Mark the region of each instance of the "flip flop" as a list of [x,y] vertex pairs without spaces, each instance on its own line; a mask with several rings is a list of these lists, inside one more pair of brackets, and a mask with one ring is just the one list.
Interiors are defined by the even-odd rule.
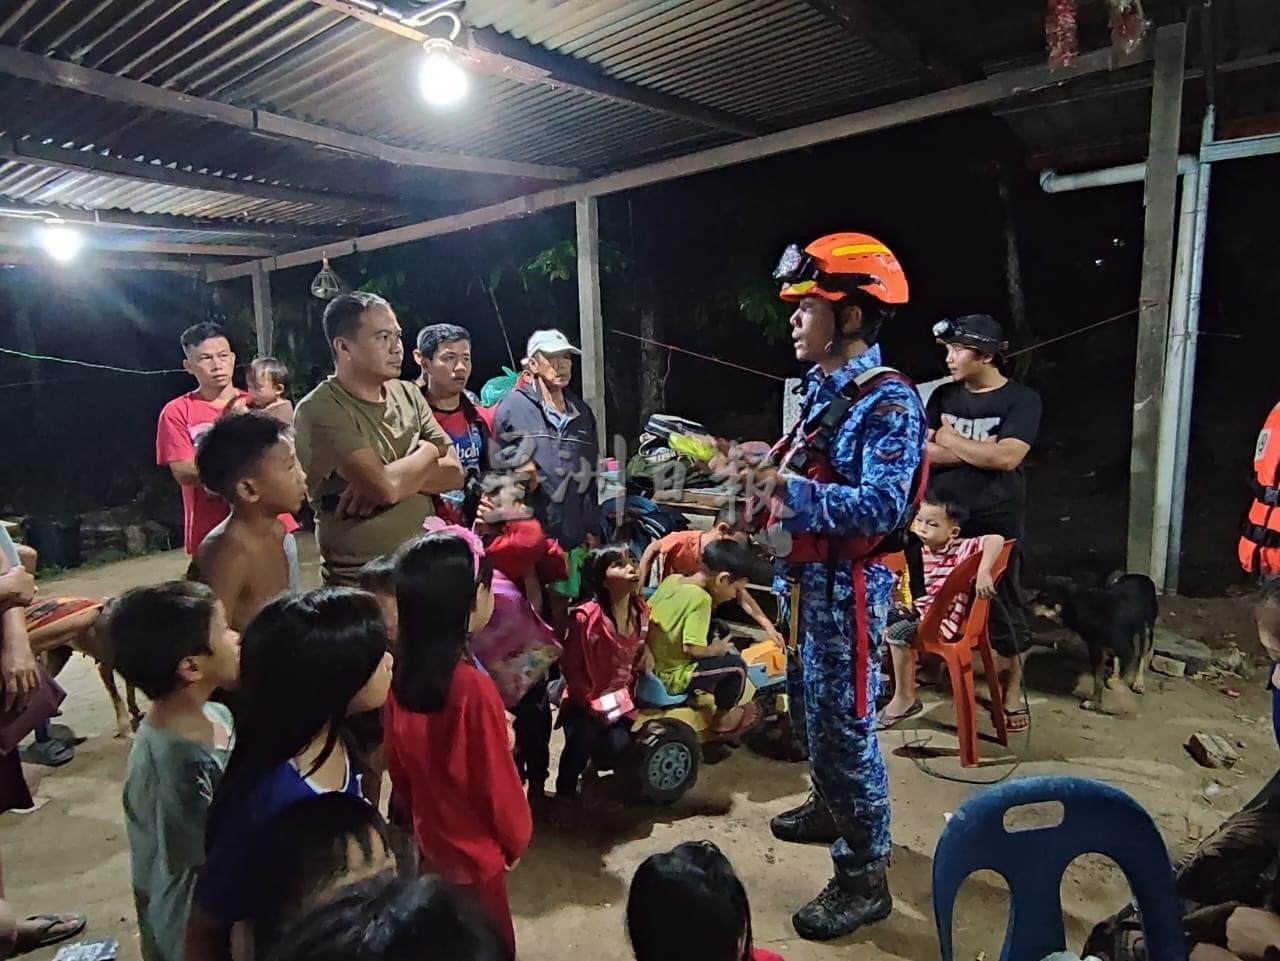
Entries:
[[[41,914],[28,917],[22,923],[39,922],[34,933],[25,935],[20,932],[16,940],[12,956],[28,953],[69,939],[81,933],[87,925],[87,917],[82,914],[57,915],[53,914]],[[64,927],[67,929],[55,933],[55,928]]]
[[1023,709],[1016,710],[1006,710],[1005,714],[1006,720],[1006,728],[1011,733],[1019,733],[1027,730],[1030,725],[1030,716],[1028,711]]
[[731,741],[737,741],[756,727],[763,719],[763,713],[759,705],[753,701],[744,706],[742,716],[737,725],[727,730],[714,732],[716,740]]
[[876,730],[887,730],[902,721],[920,714],[923,709],[922,702],[917,698],[905,711],[899,714],[889,715],[882,710],[877,715]]

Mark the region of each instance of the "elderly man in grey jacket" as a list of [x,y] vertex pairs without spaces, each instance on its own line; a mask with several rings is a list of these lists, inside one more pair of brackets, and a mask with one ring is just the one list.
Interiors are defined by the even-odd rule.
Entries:
[[601,520],[596,473],[599,454],[595,415],[588,405],[568,389],[573,367],[573,355],[581,353],[561,332],[553,329],[536,331],[527,342],[524,373],[517,385],[497,406],[494,425],[496,437],[502,448],[496,459],[504,466],[512,467],[533,461],[539,482],[525,500],[547,532],[567,550],[599,538]]
[[[599,539],[601,517],[597,489],[598,447],[595,416],[585,402],[568,390],[573,364],[572,355],[580,353],[559,330],[536,330],[527,343],[524,372],[515,388],[497,406],[493,427],[500,450],[493,455],[494,466],[515,470],[532,463],[538,481],[524,498],[548,536],[556,539],[567,551],[584,544],[594,545]],[[514,710],[517,767],[528,786],[529,801],[537,807],[543,801],[550,760],[551,715],[544,681],[531,688]],[[548,594],[552,623],[562,638],[567,628],[567,599],[553,591]]]

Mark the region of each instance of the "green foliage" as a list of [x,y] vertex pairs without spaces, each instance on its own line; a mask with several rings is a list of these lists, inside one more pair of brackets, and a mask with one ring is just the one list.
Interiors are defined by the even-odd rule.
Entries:
[[761,329],[765,336],[772,342],[784,342],[789,339],[791,330],[789,318],[791,312],[785,302],[780,300],[776,283],[763,279],[746,282],[738,296],[738,308],[747,320]]
[[[568,281],[576,277],[577,263],[576,242],[569,240],[563,240],[541,251],[521,266],[518,272],[528,290],[529,278],[537,278],[547,282]],[[614,275],[631,265],[619,246],[606,241],[600,244],[600,270],[603,275]]]
[[536,278],[547,282],[568,281],[576,276],[577,256],[575,242],[568,240],[563,240],[541,251],[519,268],[519,274],[527,289],[529,278]]

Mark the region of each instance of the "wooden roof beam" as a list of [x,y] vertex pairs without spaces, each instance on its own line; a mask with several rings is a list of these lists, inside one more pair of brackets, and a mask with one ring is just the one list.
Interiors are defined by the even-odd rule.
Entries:
[[[254,257],[271,256],[272,250],[251,245],[176,243],[136,240],[122,240],[118,238],[96,238],[85,245],[93,250],[217,257]],[[0,230],[0,246],[19,247],[40,247],[39,242],[33,231],[11,230]]]
[[[543,85],[571,90],[592,97],[641,108],[742,137],[755,137],[768,131],[765,126],[726,112],[610,76],[586,61],[550,50],[489,28],[468,29],[469,43],[463,50],[464,57],[474,69],[519,83]],[[316,4],[406,39],[420,43],[428,39],[428,34],[386,14],[372,11],[349,0],[311,0]]]
[[[100,269],[137,270],[154,270],[199,275],[206,271],[206,264],[194,261],[147,256],[103,256],[87,253],[77,259],[73,267],[74,273],[78,275],[86,270]],[[46,270],[51,273],[66,275],[68,271],[67,265],[56,263],[43,253],[27,250],[0,250],[0,266],[23,266]]]
[[893,17],[884,11],[877,0],[805,0],[808,5],[832,20],[852,36],[867,43],[888,57],[927,76],[942,87],[956,86],[974,78],[971,71],[931,55],[924,50],[916,38]]
[[360,198],[250,179],[244,179],[175,166],[136,160],[83,148],[71,149],[9,137],[0,138],[0,161],[18,162],[83,174],[97,175],[138,182],[231,194],[278,202],[380,211],[389,215],[401,213],[400,209],[380,198]]
[[578,177],[573,168],[517,162],[409,148],[265,111],[232,106],[218,101],[188,95],[52,58],[0,45],[0,73],[164,113],[187,116],[240,128],[278,140],[292,141],[353,156],[378,160],[400,166],[514,177],[546,181],[568,181]]
[[342,228],[282,223],[253,222],[228,219],[214,219],[163,214],[140,214],[112,209],[100,210],[54,204],[40,204],[11,200],[0,194],[0,223],[7,212],[33,215],[32,220],[42,216],[59,218],[80,226],[140,231],[199,233],[233,233],[273,238],[313,238],[318,240],[343,236]]

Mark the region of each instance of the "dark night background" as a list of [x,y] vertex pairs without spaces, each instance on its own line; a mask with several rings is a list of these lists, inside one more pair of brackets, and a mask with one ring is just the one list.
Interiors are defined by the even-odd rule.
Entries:
[[[940,316],[987,311],[1008,322],[1003,210],[997,188],[997,166],[1008,170],[1032,341],[1056,337],[1136,307],[1142,244],[1142,184],[1046,196],[1007,127],[985,115],[971,113],[601,199],[601,235],[613,265],[604,278],[610,431],[635,439],[641,402],[641,345],[610,331],[638,332],[642,310],[653,314],[662,340],[782,377],[799,373],[787,343],[771,338],[743,301],[758,298],[783,245],[845,228],[873,233],[891,246],[907,268],[913,298],[884,336],[885,359],[923,381],[945,373],[928,329]],[[1183,592],[1212,592],[1242,578],[1235,565],[1236,530],[1247,501],[1252,441],[1277,395],[1277,279],[1274,225],[1280,217],[1279,157],[1221,163],[1214,168],[1191,451],[1183,575]],[[155,418],[163,402],[193,385],[187,376],[116,374],[0,356],[1,510],[7,515],[77,513],[136,502],[171,524],[180,518],[176,485],[153,463]],[[1041,573],[1101,573],[1123,563],[1135,321],[1132,316],[1032,352],[1026,380],[1044,395],[1041,437],[1029,460],[1031,563]],[[333,263],[352,287],[372,281],[396,306],[409,337],[424,323],[452,321],[472,330],[476,390],[509,360],[486,286],[492,285],[518,359],[527,334],[553,323],[577,339],[576,287],[572,278],[549,281],[517,270],[540,252],[573,238],[572,210],[565,209]],[[0,269],[0,347],[148,370],[179,366],[178,332],[208,315],[232,326],[242,362],[253,354],[247,280],[211,287],[198,279],[156,272],[80,271],[73,265],[61,270]],[[777,381],[664,350],[657,367],[668,411],[699,419],[719,433],[771,438],[778,428],[782,386]],[[303,383],[325,373],[319,302],[306,294],[315,266],[272,275],[278,341]]]

